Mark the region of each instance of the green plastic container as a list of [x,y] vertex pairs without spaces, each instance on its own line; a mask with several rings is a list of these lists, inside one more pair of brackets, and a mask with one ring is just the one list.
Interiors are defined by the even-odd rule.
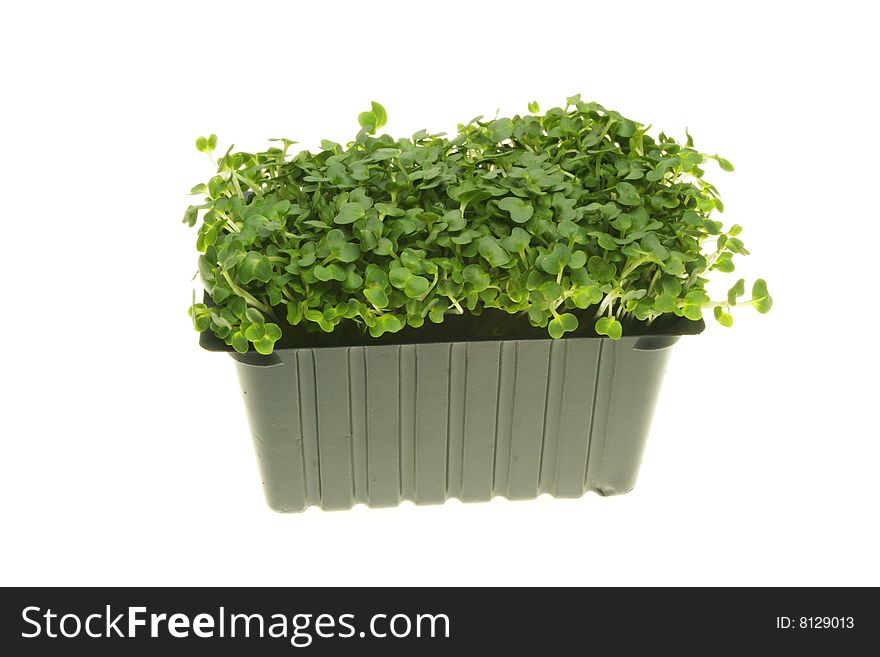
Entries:
[[[467,502],[485,501],[499,495],[512,499],[531,499],[544,492],[557,497],[581,497],[588,489],[609,496],[633,489],[670,351],[681,335],[700,333],[704,323],[678,320],[615,341],[593,335],[551,340],[544,331],[520,324],[500,337],[485,316],[478,324],[464,318],[456,325],[409,330],[377,340],[354,334],[295,336],[270,356],[233,353],[268,504],[274,511],[299,512],[314,504],[324,509],[347,509],[360,502],[373,507],[396,506],[403,500],[432,505],[454,497]],[[204,333],[201,345],[212,350],[229,350],[224,344]]]

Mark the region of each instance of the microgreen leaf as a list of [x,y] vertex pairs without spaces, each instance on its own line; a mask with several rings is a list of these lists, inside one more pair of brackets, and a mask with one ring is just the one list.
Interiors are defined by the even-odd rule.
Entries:
[[387,113],[384,107],[380,104],[374,101],[371,101],[372,113],[375,118],[374,129],[378,130],[386,124],[387,120]]
[[348,202],[342,205],[333,220],[335,224],[343,225],[350,224],[365,217],[365,209],[361,204]]
[[665,293],[656,297],[653,305],[656,310],[661,313],[672,313],[676,311],[678,307],[675,297],[671,294]]
[[483,270],[477,265],[469,265],[463,269],[462,274],[463,280],[472,285],[474,292],[481,292],[487,288],[488,288],[491,283],[491,278],[487,272]]
[[607,336],[614,340],[620,339],[622,335],[622,325],[616,318],[604,316],[598,319],[595,324],[595,330],[597,334]]
[[257,309],[253,308],[247,308],[245,312],[245,318],[250,322],[255,325],[261,325],[265,322],[263,315]]
[[362,127],[370,132],[374,132],[377,121],[376,115],[372,111],[366,112],[361,112],[358,116],[358,121],[361,126]]
[[478,245],[480,255],[487,260],[491,266],[501,266],[507,263],[510,259],[509,253],[501,246],[496,238],[487,236],[480,239]]
[[554,245],[552,252],[539,256],[536,262],[541,269],[546,272],[554,275],[558,274],[568,265],[571,258],[571,253],[569,248],[564,244],[558,243]]
[[734,171],[734,167],[732,163],[724,158],[716,155],[715,157],[721,169],[725,171],[730,172]]
[[709,303],[709,298],[703,290],[691,290],[685,297],[682,309],[684,316],[694,321],[701,319],[703,306]]
[[592,305],[599,303],[603,297],[601,290],[597,285],[590,285],[583,287],[578,287],[572,295],[572,301],[578,308],[585,309]]
[[523,252],[529,247],[531,240],[531,235],[523,229],[517,226],[512,229],[510,235],[503,238],[502,241],[502,246],[511,253],[516,253]]
[[733,319],[731,315],[723,310],[721,306],[715,306],[713,313],[715,318],[721,326],[730,327],[733,325]]
[[492,140],[496,142],[500,142],[509,138],[513,133],[513,122],[509,119],[504,118],[493,121],[489,126],[489,135]]
[[197,149],[201,152],[209,152],[215,149],[216,145],[217,139],[216,135],[212,134],[208,137],[201,136],[196,139],[195,145]]
[[406,295],[411,298],[419,298],[427,292],[430,286],[430,282],[424,277],[417,275],[412,275],[406,282],[403,289]]
[[251,251],[246,254],[244,259],[238,267],[238,278],[241,283],[248,284],[255,280],[265,283],[271,279],[272,275],[272,267],[268,258],[259,252]]
[[399,318],[394,315],[385,314],[377,318],[375,324],[368,329],[372,337],[379,337],[385,333],[393,333],[402,329],[404,324]]
[[499,207],[503,210],[509,213],[512,220],[517,223],[525,223],[531,218],[534,212],[533,206],[524,202],[520,199],[516,197],[507,197],[499,201]]
[[572,313],[564,313],[551,320],[548,325],[548,331],[551,337],[555,339],[561,338],[567,332],[572,332],[578,329],[578,319]]
[[367,299],[372,304],[378,309],[382,309],[388,306],[389,300],[384,290],[376,287],[369,287],[364,290],[364,295]]
[[617,183],[616,188],[618,195],[618,202],[628,206],[636,206],[641,204],[641,198],[637,190],[633,184],[624,181]]
[[745,283],[744,279],[739,279],[729,290],[727,296],[728,304],[732,306],[736,305],[737,299],[745,294]]
[[756,310],[760,313],[765,314],[772,308],[773,300],[771,296],[769,295],[766,283],[763,279],[757,279],[754,283],[752,289],[752,299],[751,303]]

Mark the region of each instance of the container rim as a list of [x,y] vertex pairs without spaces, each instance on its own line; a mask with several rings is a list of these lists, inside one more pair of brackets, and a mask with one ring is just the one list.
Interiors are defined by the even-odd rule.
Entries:
[[[281,338],[275,345],[275,350],[422,344],[464,342],[543,340],[551,339],[545,328],[531,326],[525,314],[510,314],[497,309],[484,309],[481,314],[447,315],[442,324],[434,324],[427,320],[419,329],[408,326],[398,332],[375,338],[363,332],[352,322],[344,322],[329,334],[315,327],[315,331],[308,331],[301,325],[295,327],[287,325]],[[624,337],[666,337],[696,335],[706,329],[704,320],[695,321],[682,317],[663,315],[651,325],[635,320],[623,320]],[[597,339],[606,338],[595,333],[593,325],[594,313],[590,310],[576,310],[567,310],[579,318],[579,329],[565,335],[563,339]],[[233,352],[233,348],[207,329],[200,334],[199,345],[205,350],[215,352]],[[212,302],[206,293],[204,302],[210,306]]]

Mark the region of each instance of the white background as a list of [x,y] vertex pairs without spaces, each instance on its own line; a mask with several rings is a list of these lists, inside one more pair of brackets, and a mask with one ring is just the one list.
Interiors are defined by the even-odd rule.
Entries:
[[[445,2],[172,3],[18,2],[5,7],[0,27],[2,224],[0,579],[1,584],[429,585],[880,584],[878,525],[878,186],[877,18],[868,2],[727,3]],[[389,109],[388,132],[401,137],[422,128],[447,132],[478,114],[523,112],[534,98],[545,110],[577,92],[681,138],[687,126],[703,151],[721,153],[738,167],[734,174],[710,170],[726,201],[725,221],[741,223],[750,255],[730,278],[766,276],[777,304],[769,316],[740,311],[731,331],[716,325],[675,347],[637,488],[625,496],[441,506],[278,515],[265,506],[231,359],[199,350],[186,313],[195,267],[194,233],[180,223],[189,188],[209,175],[208,161],[192,147],[196,135],[216,132],[222,147],[262,148],[269,137],[286,136],[314,148],[323,137],[345,142],[357,131],[356,115],[375,98]]]

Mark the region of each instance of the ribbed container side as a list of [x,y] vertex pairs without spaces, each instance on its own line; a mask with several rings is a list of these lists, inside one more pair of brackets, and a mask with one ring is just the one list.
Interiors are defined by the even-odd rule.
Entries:
[[237,370],[247,410],[267,502],[275,510],[294,513],[314,504],[324,509],[347,509],[360,502],[375,507],[397,506],[404,499],[420,504],[438,504],[452,497],[467,501],[485,501],[498,494],[511,499],[531,499],[544,492],[557,497],[579,497],[589,489],[606,495],[628,492],[634,485],[671,346],[677,337],[632,337],[616,341],[594,338],[420,344],[280,350],[274,363],[267,365],[237,359]]

